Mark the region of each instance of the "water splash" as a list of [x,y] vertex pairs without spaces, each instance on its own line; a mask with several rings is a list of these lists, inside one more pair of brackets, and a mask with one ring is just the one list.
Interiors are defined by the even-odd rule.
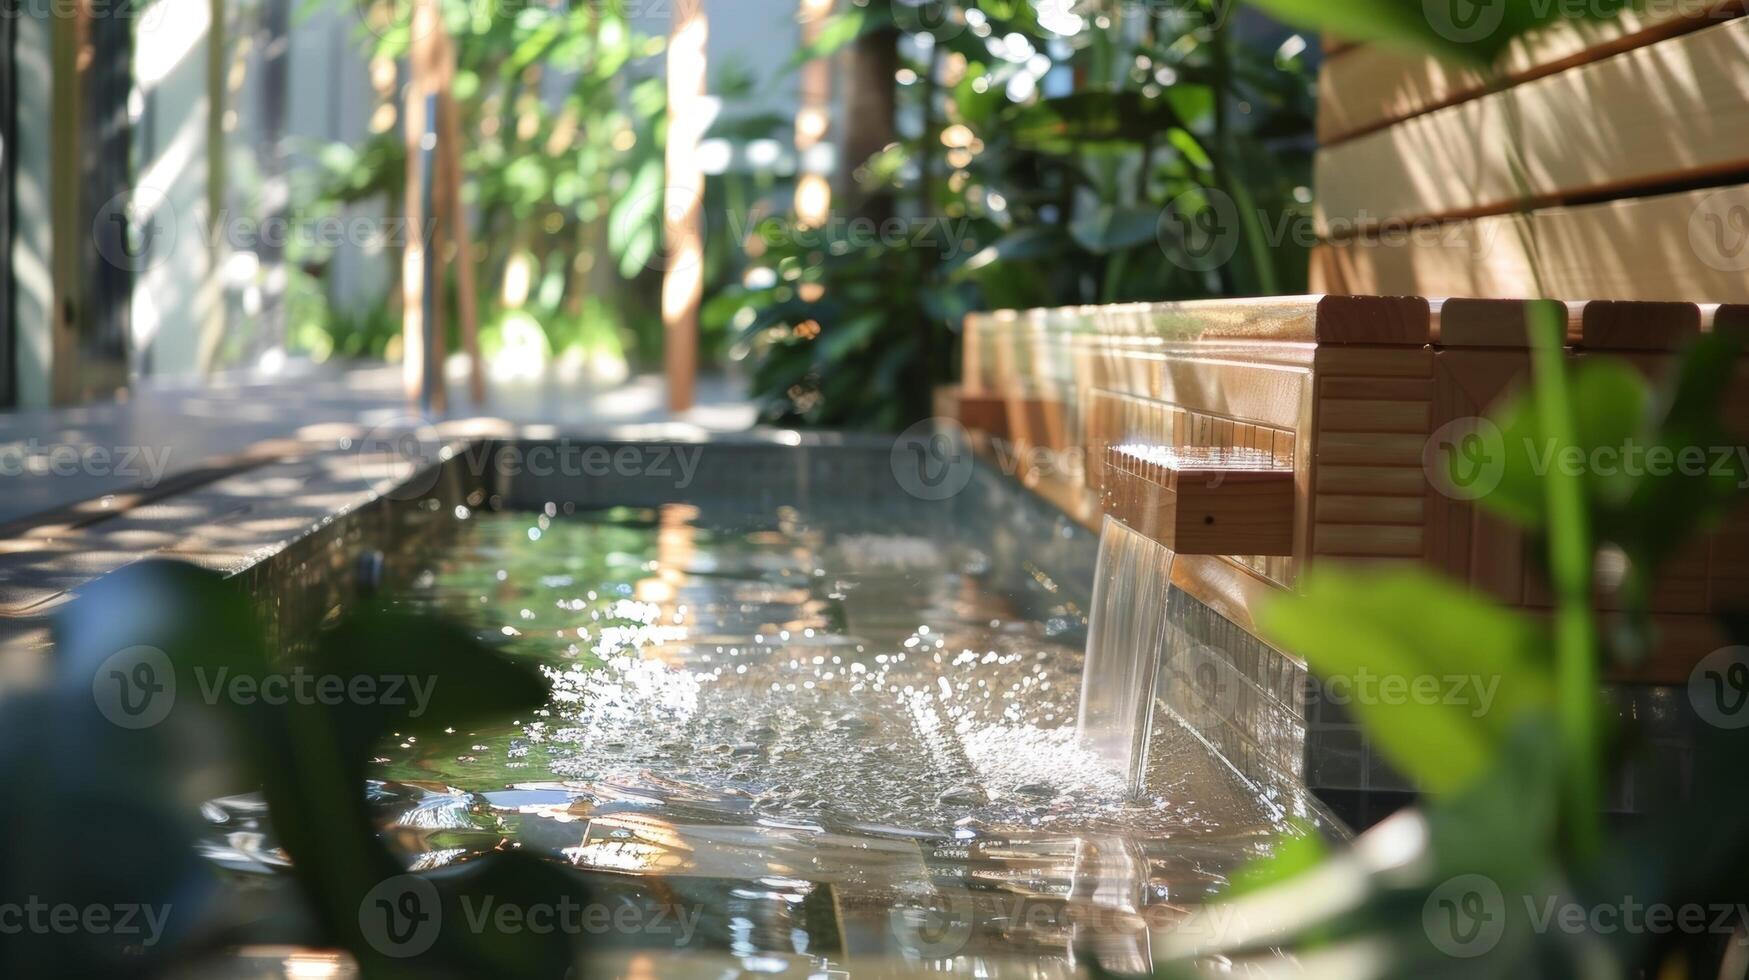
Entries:
[[1143,793],[1158,673],[1168,636],[1168,603],[1175,552],[1108,516],[1102,528],[1077,723],[1080,740],[1121,774],[1131,793]]
[[[1141,928],[1210,896],[1236,866],[1262,850],[1275,826],[1271,812],[1188,732],[1154,739],[1148,795],[1136,796],[1095,747],[1077,738],[1076,716],[1115,719],[1136,706],[1082,698],[1083,651],[1049,625],[1062,611],[1031,614],[989,582],[991,557],[975,543],[866,516],[817,521],[787,509],[752,521],[675,507],[572,515],[482,514],[468,516],[459,545],[397,600],[468,622],[482,638],[542,667],[553,689],[547,705],[501,724],[381,746],[371,793],[381,824],[415,868],[433,868],[510,845],[582,867],[711,892],[709,907],[727,912],[707,940],[747,957],[843,955],[882,949],[943,960],[993,954],[1024,957],[1041,976],[1068,962],[1071,942],[1110,948],[1112,965],[1133,965]],[[1168,570],[1129,533],[1106,542],[1099,596],[1117,612],[1096,616],[1092,689],[1136,695],[1148,687],[1120,676],[1144,658],[1107,658],[1159,639],[1149,617],[1165,604],[1126,601],[1163,593]],[[238,799],[215,811],[213,857],[237,868],[265,868],[277,852],[255,802]],[[951,952],[931,946],[943,906],[970,919]]]

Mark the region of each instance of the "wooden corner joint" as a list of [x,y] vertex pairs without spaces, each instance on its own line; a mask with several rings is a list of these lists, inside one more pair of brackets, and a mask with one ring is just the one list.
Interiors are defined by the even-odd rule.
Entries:
[[1131,444],[1108,447],[1105,454],[1104,497],[1107,512],[1181,555],[1286,556],[1292,555],[1295,493],[1293,467],[1279,463],[1270,452],[1243,448],[1197,448]]

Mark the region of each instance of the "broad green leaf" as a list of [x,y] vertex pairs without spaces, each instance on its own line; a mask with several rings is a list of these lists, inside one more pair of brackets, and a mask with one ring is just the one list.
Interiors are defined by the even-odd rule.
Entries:
[[1154,240],[1160,215],[1156,208],[1103,204],[1097,207],[1082,209],[1071,224],[1070,232],[1075,242],[1092,253],[1102,255]]
[[1049,152],[1068,152],[1104,142],[1141,143],[1161,132],[1180,124],[1176,111],[1165,99],[1150,99],[1135,91],[1089,90],[1013,108],[1002,114],[1002,128],[1017,146]]
[[1301,874],[1323,863],[1332,853],[1331,849],[1315,829],[1301,821],[1295,821],[1289,831],[1278,838],[1269,856],[1248,862],[1231,876],[1231,883],[1226,893],[1229,898],[1260,891]]
[[1513,39],[1570,15],[1583,19],[1606,19],[1631,6],[1631,0],[1605,0],[1584,4],[1535,3],[1530,0],[1252,0],[1255,4],[1293,25],[1328,32],[1352,41],[1378,41],[1481,66],[1491,65]]
[[1731,504],[1741,500],[1749,483],[1749,448],[1722,426],[1724,393],[1737,375],[1743,352],[1742,343],[1724,334],[1705,335],[1682,354],[1668,392],[1662,398],[1662,419],[1648,442],[1661,454],[1657,473],[1650,470],[1632,489],[1632,494],[1598,531],[1623,546],[1635,559],[1653,567],[1689,541],[1694,533],[1713,524]]
[[833,323],[825,328],[815,345],[818,358],[825,363],[832,364],[864,349],[883,325],[885,317],[876,310],[845,321]]
[[[1588,498],[1597,504],[1625,500],[1633,490],[1634,478],[1625,471],[1623,455],[1635,445],[1646,447],[1649,394],[1646,384],[1630,365],[1612,358],[1587,358],[1572,374],[1568,391],[1575,428],[1575,444],[1559,446],[1542,433],[1536,406],[1528,392],[1520,394],[1494,413],[1504,455],[1498,487],[1478,498],[1480,504],[1528,527],[1542,527],[1547,519],[1543,481],[1557,466],[1563,472],[1576,472],[1582,478]],[[1455,469],[1473,463],[1454,452],[1447,461]]]
[[1541,633],[1530,620],[1427,573],[1394,570],[1387,572],[1323,568],[1306,575],[1298,595],[1281,597],[1263,608],[1258,622],[1266,638],[1305,658],[1333,698],[1342,698],[1390,760],[1426,790],[1445,795],[1462,789],[1498,762],[1498,747],[1520,718],[1552,708],[1552,688]]
[[866,34],[894,28],[894,20],[888,4],[870,4],[865,6],[850,6],[828,19],[811,43],[799,47],[790,58],[791,67],[800,66],[808,61],[833,55]]

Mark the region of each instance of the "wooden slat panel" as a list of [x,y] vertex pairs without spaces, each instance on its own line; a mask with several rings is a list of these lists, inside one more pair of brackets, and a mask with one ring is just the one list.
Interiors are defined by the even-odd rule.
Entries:
[[1406,497],[1321,494],[1315,498],[1315,518],[1322,523],[1360,523],[1421,525],[1426,511],[1424,498]]
[[1407,433],[1428,431],[1428,405],[1425,399],[1400,401],[1335,399],[1327,397],[1320,403],[1318,416],[1320,432],[1377,433]]
[[1423,529],[1418,526],[1327,524],[1319,523],[1314,530],[1314,553],[1321,556],[1350,556],[1417,557],[1423,552]]
[[[1316,454],[1319,465],[1337,464],[1370,466],[1417,466],[1421,464],[1428,431],[1424,428],[1416,432],[1398,434],[1321,432],[1318,436]],[[1421,409],[1425,418],[1426,410],[1425,403]]]
[[1569,299],[1659,300],[1749,304],[1749,241],[1736,230],[1749,214],[1749,184],[1566,208],[1543,209],[1529,214],[1529,227],[1540,259],[1534,266],[1514,224],[1518,217],[1498,216],[1454,223],[1435,239],[1394,246],[1354,241],[1320,245],[1313,254],[1313,288],[1335,293],[1376,293],[1463,297],[1522,297],[1539,295],[1539,282],[1548,295]]
[[[1438,111],[1319,152],[1316,167],[1318,231],[1323,238],[1387,220],[1478,215],[1516,210],[1522,201],[1553,202],[1739,171],[1749,164],[1749,19],[1737,19]],[[1522,187],[1508,158],[1515,144],[1524,155]]]
[[1410,54],[1385,46],[1369,45],[1351,49],[1341,58],[1326,62],[1319,78],[1318,136],[1321,143],[1330,144],[1417,115],[1470,99],[1500,84],[1517,84],[1697,29],[1743,13],[1741,0],[1655,0],[1639,10],[1626,10],[1616,19],[1600,22],[1562,22],[1514,42],[1493,69],[1494,75],[1449,62]]
[[1421,467],[1358,466],[1348,465],[1318,465],[1315,470],[1316,492],[1338,494],[1391,494],[1407,496],[1418,496],[1426,492],[1427,482],[1425,474]]

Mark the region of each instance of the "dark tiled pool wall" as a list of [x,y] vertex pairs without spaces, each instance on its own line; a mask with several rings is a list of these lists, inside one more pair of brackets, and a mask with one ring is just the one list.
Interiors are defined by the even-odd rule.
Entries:
[[[1606,716],[1625,749],[1627,759],[1608,787],[1605,809],[1620,815],[1643,814],[1671,801],[1685,799],[1690,793],[1694,743],[1699,723],[1684,688],[1655,685],[1610,685],[1602,691]],[[1324,695],[1324,688],[1315,676],[1307,680],[1306,779],[1315,792],[1356,827],[1368,826],[1416,798],[1414,785],[1392,767],[1345,706]]]
[[1307,786],[1306,669],[1294,659],[1279,652],[1186,593],[1175,589],[1169,600],[1166,652],[1156,687],[1157,702],[1219,751],[1243,775],[1262,790],[1286,797],[1300,796]]
[[[329,521],[317,530],[291,542],[269,558],[249,566],[235,577],[270,630],[269,649],[283,653],[298,649],[325,620],[369,593],[372,579],[377,587],[390,591],[408,585],[453,533],[455,507],[483,505],[486,495],[463,467],[453,460],[413,476],[405,494],[392,493]],[[362,567],[371,553],[380,556],[380,565],[370,570]]]

